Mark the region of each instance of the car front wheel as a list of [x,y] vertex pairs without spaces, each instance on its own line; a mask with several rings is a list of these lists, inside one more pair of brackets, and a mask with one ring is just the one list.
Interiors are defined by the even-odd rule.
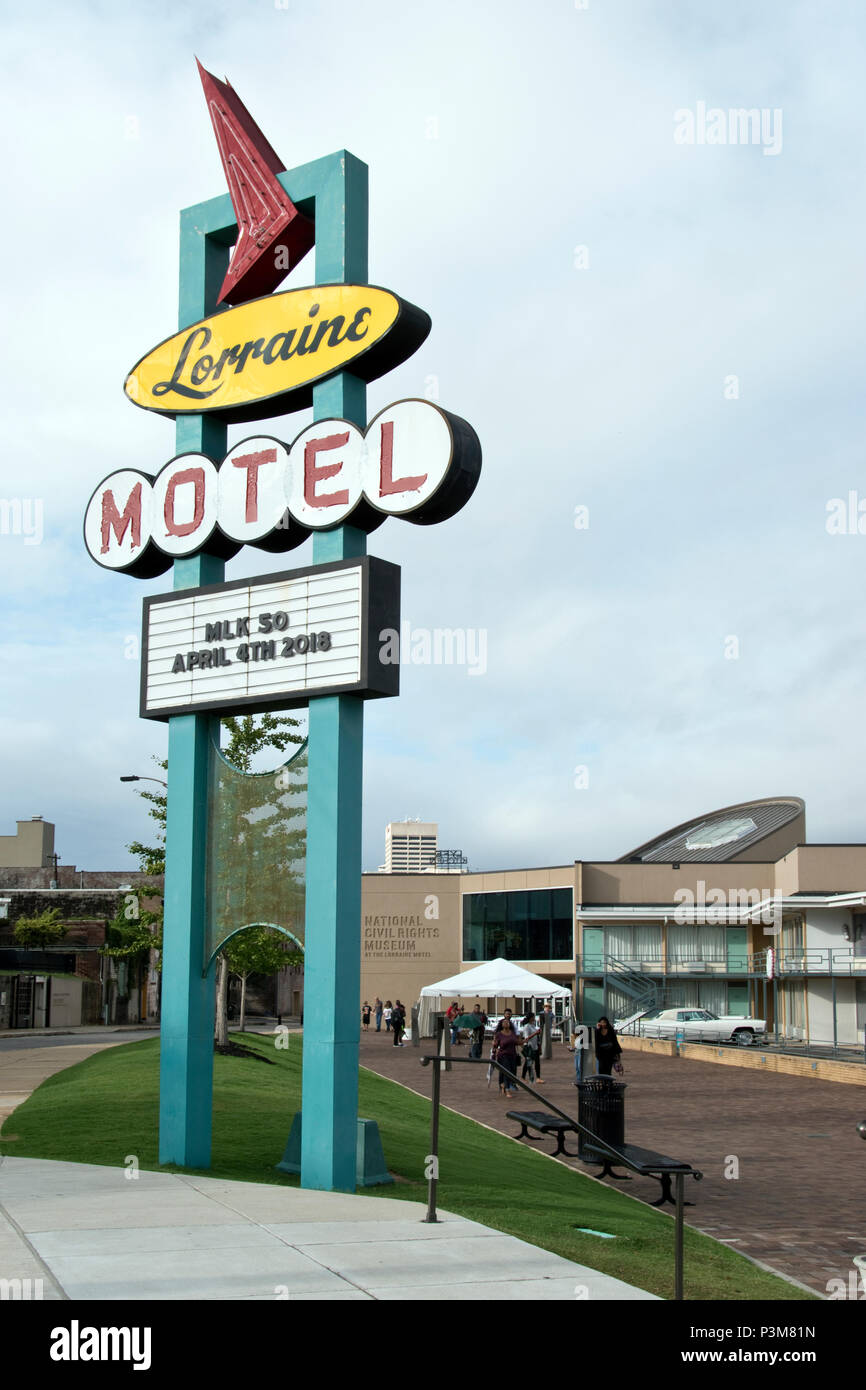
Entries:
[[754,1041],[754,1032],[749,1029],[744,1029],[735,1031],[733,1039],[737,1045],[744,1047],[753,1045]]

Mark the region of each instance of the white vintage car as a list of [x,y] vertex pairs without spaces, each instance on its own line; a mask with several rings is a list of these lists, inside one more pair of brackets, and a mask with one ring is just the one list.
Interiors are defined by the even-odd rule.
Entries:
[[750,1046],[765,1035],[766,1021],[748,1017],[718,1016],[708,1010],[697,1008],[667,1008],[669,1009],[645,1011],[615,1022],[616,1032],[628,1035],[675,1039],[680,1034],[687,1041],[732,1042],[742,1046]]

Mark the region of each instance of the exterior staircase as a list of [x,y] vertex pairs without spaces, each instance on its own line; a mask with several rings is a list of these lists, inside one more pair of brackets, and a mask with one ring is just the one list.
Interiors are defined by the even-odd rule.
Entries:
[[662,981],[637,969],[630,963],[608,955],[605,959],[606,972],[610,983],[629,998],[631,1005],[631,1014],[637,1014],[659,1006],[663,990]]

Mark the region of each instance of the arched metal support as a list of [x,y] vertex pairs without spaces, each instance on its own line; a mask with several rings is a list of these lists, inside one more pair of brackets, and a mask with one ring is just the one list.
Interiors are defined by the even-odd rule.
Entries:
[[303,952],[304,944],[300,939],[287,929],[273,922],[255,921],[238,927],[228,934],[213,950],[202,972],[204,978],[214,964],[218,955],[228,942],[243,932],[251,929],[264,927],[277,932],[285,936],[291,941]]
[[274,768],[259,772],[246,772],[239,768],[227,758],[219,743],[219,737],[221,726],[220,721],[213,721],[211,732],[211,745],[214,752],[223,765],[241,777],[251,779],[274,779],[283,771],[289,772],[293,763],[306,754],[308,747],[308,739],[304,739],[291,756]]

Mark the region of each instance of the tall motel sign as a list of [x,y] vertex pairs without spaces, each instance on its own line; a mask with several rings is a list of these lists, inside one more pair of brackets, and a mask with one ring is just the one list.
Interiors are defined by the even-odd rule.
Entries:
[[[308,706],[304,1036],[299,1167],[304,1188],[353,1190],[356,1184],[363,714],[365,699],[399,694],[399,664],[381,659],[378,633],[399,628],[400,568],[367,553],[367,534],[391,515],[425,526],[451,517],[471,497],[481,470],[481,445],[469,423],[424,399],[397,400],[367,422],[366,385],[409,358],[430,333],[429,315],[389,290],[368,284],[368,186],[366,165],[344,150],[287,171],[232,88],[198,66],[230,193],[184,209],[180,218],[179,329],[143,356],[126,376],[125,393],[137,407],[175,421],[175,455],[152,474],[121,468],[99,483],[85,511],[85,543],[92,558],[104,568],[148,579],[172,569],[173,590],[144,601],[140,714],[168,722],[168,772],[159,1135],[159,1162],[202,1168],[210,1166],[216,953],[226,938],[249,921],[236,921],[220,942],[208,930],[205,882],[211,770],[221,717]],[[312,565],[227,583],[224,564],[246,544],[273,554],[294,549],[312,534]],[[255,422],[310,408],[315,420],[288,442],[254,433]],[[315,284],[282,292],[276,288],[312,249],[315,254]],[[250,435],[229,449],[228,425],[250,423]]]

